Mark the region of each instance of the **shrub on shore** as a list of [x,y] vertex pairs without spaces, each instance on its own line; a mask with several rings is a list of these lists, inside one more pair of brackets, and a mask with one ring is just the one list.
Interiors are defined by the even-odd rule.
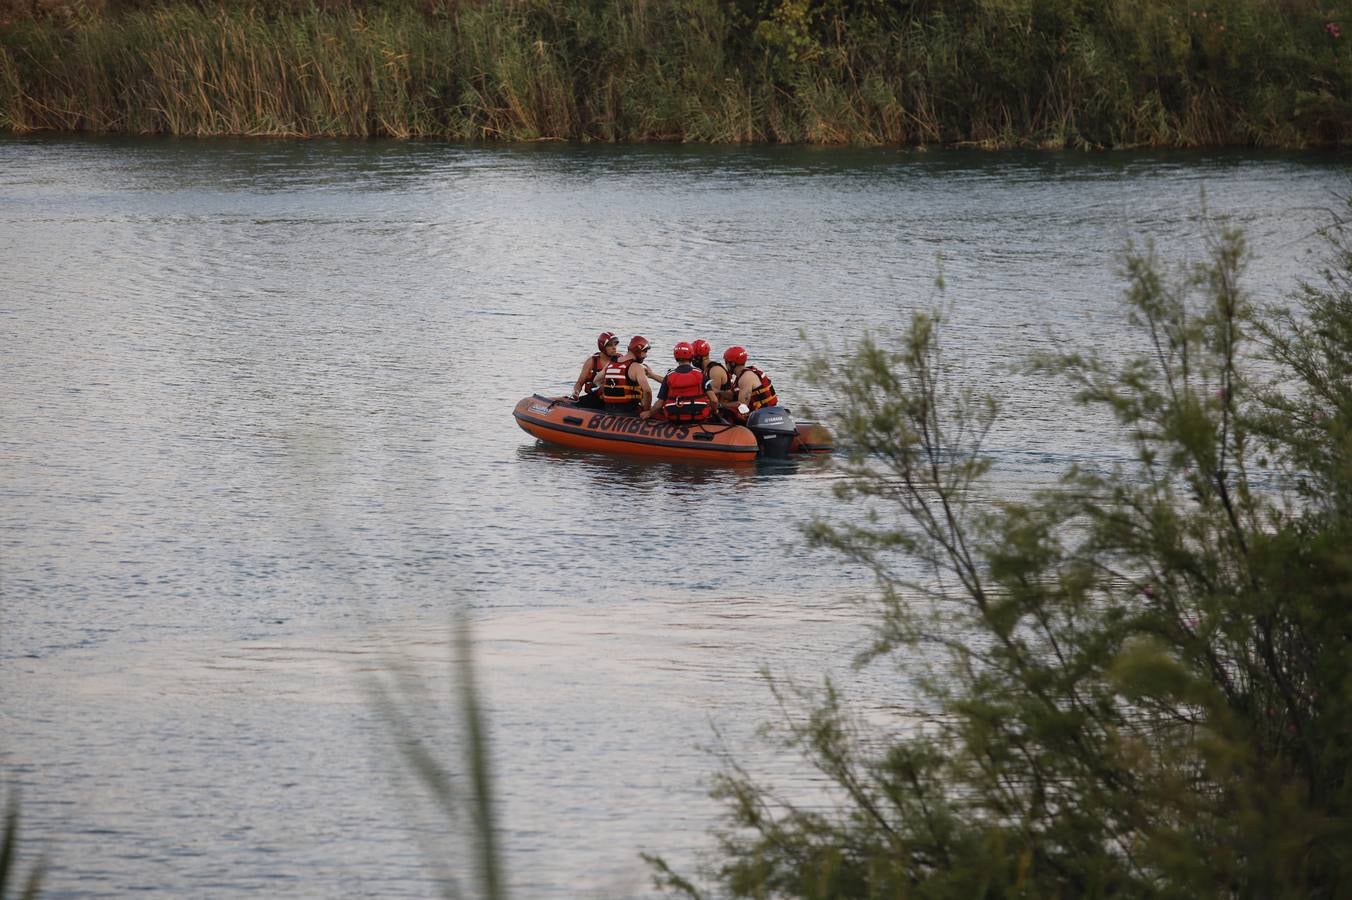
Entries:
[[422,137],[467,140],[778,142],[1066,147],[1243,145],[1292,147],[1342,144],[1352,138],[1352,49],[1338,19],[1315,2],[1232,0],[1207,7],[1185,0],[1085,4],[1076,0],[912,0],[902,3],[862,0],[373,0],[169,3],[152,0],[104,0],[61,7],[66,0],[2,0],[11,6],[0,14],[0,128],[145,134]]
[[[920,314],[897,350],[866,340],[854,356],[819,360],[818,372],[842,397],[834,429],[847,447],[837,494],[869,511],[850,523],[822,520],[807,528],[810,540],[873,568],[882,591],[870,662],[888,658],[899,669],[898,696],[858,719],[830,684],[801,710],[785,690],[782,738],[820,773],[821,790],[797,803],[733,764],[716,783],[730,819],[705,890],[654,859],[662,884],[687,897],[805,898],[876,897],[1107,897],[1336,898],[1352,890],[1352,782],[1352,396],[1352,220],[1346,220],[1318,280],[1302,286],[1299,309],[1257,308],[1239,286],[1245,247],[1237,231],[1216,235],[1210,261],[1174,281],[1148,253],[1129,258],[1127,299],[1147,350],[1139,355],[1066,354],[1044,359],[1038,369],[1070,377],[1083,403],[1111,410],[1135,453],[1114,470],[1074,467],[1059,487],[1025,502],[983,503],[984,446],[998,418],[994,407],[948,381],[934,320]],[[880,712],[910,710],[885,723]]]

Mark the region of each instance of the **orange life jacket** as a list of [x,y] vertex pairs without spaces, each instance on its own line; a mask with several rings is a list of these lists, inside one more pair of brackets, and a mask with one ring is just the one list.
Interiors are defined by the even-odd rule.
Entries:
[[638,383],[629,377],[628,370],[635,360],[613,360],[605,367],[601,391],[603,401],[608,404],[624,405],[629,404],[641,404],[643,395]]
[[668,421],[680,423],[697,422],[707,420],[713,411],[705,393],[706,380],[702,371],[691,366],[683,364],[666,376],[664,382],[666,393],[663,405],[664,416]]
[[[749,398],[747,405],[751,411],[764,407],[777,405],[777,397],[770,378],[755,366],[746,365],[743,370],[753,372],[760,380],[760,386],[754,389]],[[740,383],[740,374],[737,379]]]

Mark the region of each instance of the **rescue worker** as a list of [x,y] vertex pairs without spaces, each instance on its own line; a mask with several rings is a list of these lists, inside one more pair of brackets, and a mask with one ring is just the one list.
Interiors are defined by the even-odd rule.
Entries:
[[724,364],[716,360],[710,359],[711,349],[709,342],[703,339],[698,339],[691,343],[694,354],[693,364],[701,369],[709,383],[710,389],[717,395],[728,388],[730,379],[728,371]]
[[742,346],[731,346],[724,352],[724,361],[731,375],[730,390],[722,394],[726,401],[722,405],[722,412],[740,424],[746,424],[748,414],[762,407],[777,405],[777,397],[769,377],[756,367],[747,364],[748,353]]
[[651,344],[642,335],[635,335],[628,344],[626,355],[611,362],[595,376],[594,383],[600,394],[606,411],[616,413],[638,413],[648,410],[652,404],[652,392],[647,381],[650,374],[645,360]]
[[611,362],[619,357],[618,347],[619,339],[614,333],[607,331],[600,334],[597,340],[598,352],[591,355],[585,360],[570,396],[582,408],[604,408],[604,403],[594,382],[595,377]]
[[654,406],[640,413],[641,418],[659,418],[675,423],[694,423],[708,420],[718,405],[717,395],[712,392],[702,370],[693,365],[694,351],[690,343],[678,342],[673,349],[673,357],[678,364],[677,368],[667,374],[663,380]]

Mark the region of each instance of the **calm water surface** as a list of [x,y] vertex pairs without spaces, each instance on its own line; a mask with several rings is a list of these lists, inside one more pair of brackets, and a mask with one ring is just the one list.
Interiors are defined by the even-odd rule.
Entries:
[[1065,389],[1010,373],[1022,355],[1058,344],[1132,347],[1117,300],[1116,254],[1147,233],[1170,261],[1199,260],[1207,231],[1198,207],[1245,226],[1256,257],[1247,284],[1258,297],[1279,297],[1319,245],[1312,232],[1349,182],[1343,157],[1222,154],[1021,155],[790,149],[459,148],[430,144],[0,139],[0,779],[22,791],[28,848],[47,852],[51,896],[429,896],[438,889],[423,852],[445,829],[403,770],[365,685],[372,674],[412,666],[429,692],[423,727],[454,760],[447,640],[452,609],[469,608],[492,729],[511,879],[518,897],[643,896],[649,891],[640,848],[690,866],[718,812],[705,795],[716,728],[731,751],[801,794],[813,778],[751,736],[772,714],[760,667],[813,684],[828,670],[848,684],[862,714],[881,718],[907,706],[905,681],[883,665],[854,674],[847,661],[867,644],[866,574],[800,547],[795,523],[832,507],[829,465],[727,470],[625,462],[537,447],[510,419],[514,401],[533,391],[566,392],[599,330],[646,334],[660,350],[695,337],[746,345],[792,407],[828,401],[802,379],[803,331],[819,347],[895,331],[917,309],[943,305],[956,374],[1002,397],[1010,416],[995,437],[992,499],[1050,483],[1071,461],[1107,466],[1119,455],[1101,420],[1067,407]]

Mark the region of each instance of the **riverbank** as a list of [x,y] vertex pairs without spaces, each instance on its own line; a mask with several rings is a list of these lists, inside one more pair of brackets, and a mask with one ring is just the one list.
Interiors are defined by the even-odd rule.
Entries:
[[398,1],[331,5],[151,4],[122,0],[68,7],[35,5],[50,0],[6,0],[0,16],[0,128],[18,133],[47,130],[137,134],[434,138],[460,141],[743,142],[1065,148],[1243,146],[1277,147],[1341,146],[1352,139],[1352,26],[1314,3],[1253,0],[1204,5],[1192,0],[1149,0],[1142,4],[1082,4],[1064,0],[887,4],[865,0],[764,0],[727,4],[709,0],[622,0],[601,4],[580,0],[493,0],[430,6]]

